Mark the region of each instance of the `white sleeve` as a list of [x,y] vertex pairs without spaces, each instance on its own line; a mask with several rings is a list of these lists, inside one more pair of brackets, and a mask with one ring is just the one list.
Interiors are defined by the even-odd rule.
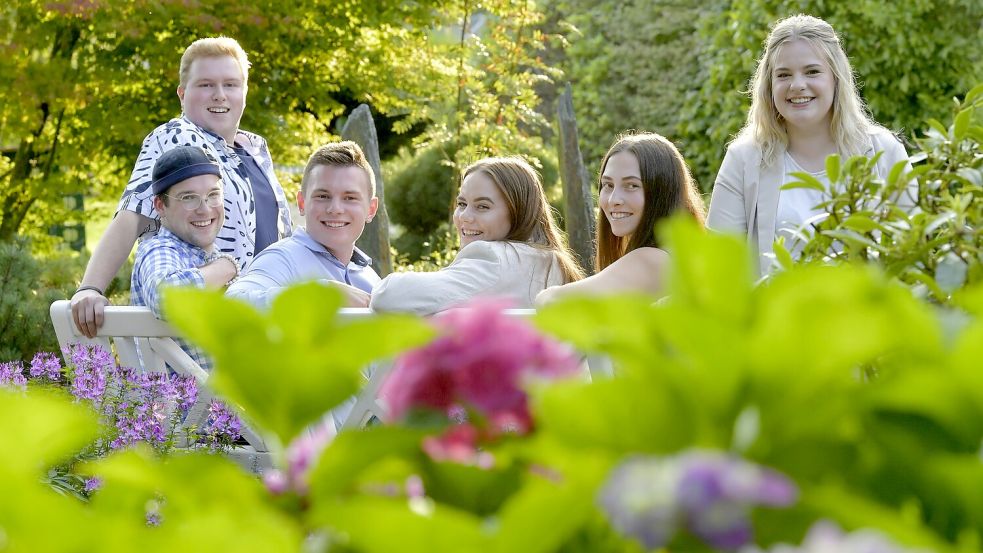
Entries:
[[373,291],[370,306],[374,311],[392,311],[409,312],[421,315],[430,315],[456,306],[495,287],[502,277],[503,263],[499,254],[503,243],[477,241],[464,246],[450,266],[435,272],[411,272],[393,273],[384,278]]

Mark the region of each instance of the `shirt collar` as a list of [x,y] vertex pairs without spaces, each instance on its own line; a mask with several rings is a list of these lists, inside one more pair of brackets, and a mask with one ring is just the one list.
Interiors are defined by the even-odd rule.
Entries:
[[158,239],[170,241],[180,245],[187,249],[189,253],[203,257],[205,257],[209,254],[205,250],[182,239],[162,225],[157,234]]
[[[321,244],[317,242],[302,228],[297,228],[293,235],[299,242],[312,251],[328,255],[331,260],[341,266],[345,265],[339,260],[326,248]],[[356,246],[353,251],[351,262],[360,267],[365,267],[370,265],[372,261],[367,255]]]
[[[237,129],[236,138],[235,142],[237,143],[253,156],[258,147],[258,136],[250,132],[241,129]],[[193,126],[198,129],[207,136],[215,147],[222,144],[225,144],[232,148],[235,144],[227,144],[226,140],[221,136],[191,121],[184,114],[180,118],[189,125]]]

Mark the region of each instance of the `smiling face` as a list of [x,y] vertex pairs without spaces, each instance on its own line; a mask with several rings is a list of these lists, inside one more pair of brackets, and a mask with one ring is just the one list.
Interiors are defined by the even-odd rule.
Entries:
[[831,108],[834,100],[836,84],[832,70],[826,60],[807,41],[800,39],[786,43],[777,49],[771,75],[772,99],[777,110],[790,130],[810,132],[828,130],[832,116]]
[[609,156],[600,180],[599,204],[611,228],[611,232],[618,237],[630,236],[638,228],[644,211],[645,199],[640,167],[637,157],[629,151],[623,151]]
[[366,223],[374,217],[378,206],[378,198],[371,197],[369,179],[364,169],[356,166],[315,165],[310,171],[302,191],[298,192],[297,200],[301,214],[305,217],[307,233],[343,263],[347,264],[351,260],[355,242],[363,232]]
[[187,196],[198,196],[201,200],[215,194],[221,196],[223,192],[219,177],[210,174],[195,176],[180,182],[165,191],[168,197],[166,205],[160,196],[155,196],[154,205],[161,217],[162,225],[182,240],[210,252],[215,239],[224,222],[224,202],[218,201],[216,207],[209,207],[205,202],[200,201],[196,209],[190,210],[186,209],[181,200]]
[[194,123],[225,138],[229,145],[233,143],[245,105],[246,93],[246,83],[239,63],[232,56],[199,57],[190,64],[188,81],[186,85],[178,88],[178,93],[185,116]]
[[510,211],[506,200],[499,187],[490,176],[482,171],[476,171],[466,176],[461,185],[453,218],[454,223],[459,235],[461,247],[478,240],[490,241],[503,240],[508,236],[512,226]]

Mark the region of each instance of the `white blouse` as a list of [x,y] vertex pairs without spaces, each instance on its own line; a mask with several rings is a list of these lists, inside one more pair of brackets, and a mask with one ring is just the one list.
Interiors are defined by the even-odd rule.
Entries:
[[463,247],[450,265],[436,272],[405,272],[389,274],[373,291],[370,308],[377,311],[397,311],[428,315],[458,306],[477,296],[496,296],[511,299],[515,308],[532,308],[535,296],[546,287],[564,284],[563,272],[552,251],[521,242],[501,241],[475,241]]

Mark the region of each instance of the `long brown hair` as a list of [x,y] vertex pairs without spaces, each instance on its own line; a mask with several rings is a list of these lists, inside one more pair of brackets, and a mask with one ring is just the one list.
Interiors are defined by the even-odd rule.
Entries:
[[682,156],[670,141],[657,133],[627,133],[619,136],[604,156],[598,177],[598,186],[609,159],[614,155],[623,152],[629,152],[638,159],[644,195],[644,205],[640,223],[635,232],[625,237],[619,237],[613,234],[610,224],[602,209],[598,209],[597,230],[597,251],[595,261],[597,272],[602,270],[628,252],[641,247],[660,247],[653,228],[659,221],[681,210],[687,211],[702,225],[705,221],[705,206]]
[[582,279],[584,275],[583,271],[572,255],[564,237],[558,230],[551,208],[547,200],[539,175],[533,167],[520,157],[493,157],[479,160],[466,168],[462,175],[462,180],[473,173],[482,172],[493,181],[505,197],[510,216],[510,231],[504,240],[524,242],[534,246],[552,251],[563,273],[565,283]]

